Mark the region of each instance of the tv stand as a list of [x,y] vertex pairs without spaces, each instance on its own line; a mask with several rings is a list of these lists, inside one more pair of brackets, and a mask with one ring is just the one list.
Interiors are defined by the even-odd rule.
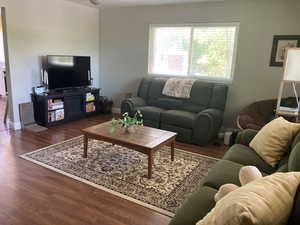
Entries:
[[76,120],[90,116],[95,115],[100,113],[100,106],[99,101],[100,89],[96,88],[78,88],[74,89],[62,90],[53,91],[41,94],[31,94],[33,104],[34,108],[34,113],[35,121],[40,125],[47,127],[53,126]]

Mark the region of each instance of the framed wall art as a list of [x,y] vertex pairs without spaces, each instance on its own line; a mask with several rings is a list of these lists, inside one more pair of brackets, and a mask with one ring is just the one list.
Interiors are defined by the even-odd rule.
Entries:
[[275,35],[273,39],[273,43],[271,55],[270,66],[282,67],[285,59],[286,51],[287,48],[300,47],[300,35]]

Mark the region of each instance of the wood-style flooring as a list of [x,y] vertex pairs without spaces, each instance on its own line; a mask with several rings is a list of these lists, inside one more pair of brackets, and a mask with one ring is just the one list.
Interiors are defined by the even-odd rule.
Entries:
[[[131,202],[85,184],[22,159],[18,157],[18,155],[38,149],[76,136],[81,135],[81,129],[112,119],[111,116],[100,115],[98,116],[82,120],[51,128],[49,130],[38,133],[34,133],[29,131],[22,131],[0,130],[0,225],[166,225],[170,220],[170,218]],[[214,146],[208,147],[201,147],[179,143],[176,143],[176,147],[182,149],[215,157],[222,157],[227,148]]]

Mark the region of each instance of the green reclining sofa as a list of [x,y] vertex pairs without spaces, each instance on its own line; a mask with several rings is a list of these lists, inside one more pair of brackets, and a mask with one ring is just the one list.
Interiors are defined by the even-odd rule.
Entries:
[[[214,196],[222,184],[232,183],[240,186],[239,178],[238,174],[241,167],[248,165],[252,165],[257,167],[262,172],[264,176],[277,172],[283,172],[300,171],[300,131],[295,137],[290,147],[290,151],[280,162],[276,168],[271,167],[266,163],[263,160],[254,150],[249,147],[249,144],[254,136],[256,135],[257,131],[248,129],[241,132],[237,137],[236,144],[231,147],[224,156],[210,171],[196,192],[192,193],[185,201],[181,207],[177,211],[175,216],[171,221],[169,225],[194,225],[206,215],[215,205]],[[288,225],[293,225],[300,224],[300,189],[299,187],[294,200],[294,206],[289,219]]]
[[143,114],[144,125],[171,131],[178,133],[177,140],[187,143],[191,143],[199,145],[205,145],[213,141],[217,135],[222,124],[223,118],[223,114],[226,101],[228,86],[221,84],[204,82],[197,80],[192,87],[189,99],[185,99],[170,97],[163,95],[162,92],[167,79],[157,78],[144,78],[141,82],[138,89],[137,97],[129,98],[124,100],[121,105],[121,112],[123,113],[128,112],[132,117],[138,109]]

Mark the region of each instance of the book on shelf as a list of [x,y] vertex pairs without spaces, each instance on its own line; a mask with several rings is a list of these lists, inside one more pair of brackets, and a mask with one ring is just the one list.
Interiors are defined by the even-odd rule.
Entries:
[[48,112],[48,122],[53,122],[61,120],[65,119],[64,118],[64,109],[59,109],[59,110]]
[[52,110],[65,108],[64,107],[64,103],[62,99],[49,99],[48,102],[48,110]]
[[289,107],[280,106],[279,109],[281,111],[294,112],[298,112],[299,110],[299,108],[295,108]]
[[61,110],[57,110],[55,111],[56,115],[56,120],[63,120],[64,118],[64,109],[59,109]]
[[277,109],[276,113],[277,115],[288,116],[298,116],[299,112],[299,108],[297,107],[298,108],[288,107],[281,106]]
[[60,109],[64,108],[64,105],[54,105],[50,107],[47,109],[52,110]]
[[90,93],[86,93],[86,102],[93,101],[95,100],[95,97],[92,93],[88,92]]
[[48,122],[51,122],[55,121],[55,111],[51,111],[53,112],[48,112]]
[[92,102],[91,103],[87,103],[86,106],[86,111],[87,113],[91,112],[95,112],[96,110],[95,104]]

